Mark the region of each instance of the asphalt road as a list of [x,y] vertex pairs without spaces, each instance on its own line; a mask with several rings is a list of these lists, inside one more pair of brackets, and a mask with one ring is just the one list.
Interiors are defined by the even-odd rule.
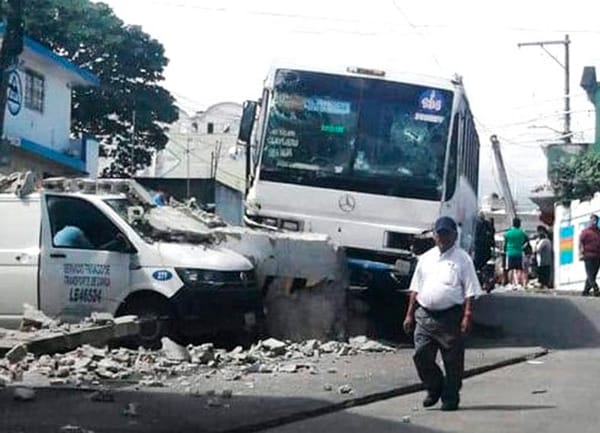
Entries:
[[598,404],[600,397],[600,349],[580,349],[554,352],[544,357],[497,370],[465,380],[463,387],[461,409],[456,412],[441,412],[438,407],[427,409],[421,408],[422,392],[395,398],[300,422],[294,423],[266,431],[270,433],[294,433],[324,431],[332,433],[375,432],[379,433],[398,432],[484,432],[488,433],[529,432],[561,433],[568,432],[597,432],[600,419]]

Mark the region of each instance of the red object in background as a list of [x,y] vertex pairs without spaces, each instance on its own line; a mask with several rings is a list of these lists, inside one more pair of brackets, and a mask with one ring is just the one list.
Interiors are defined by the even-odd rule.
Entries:
[[545,224],[548,226],[552,227],[554,223],[554,217],[555,219],[554,210],[550,211],[542,211],[540,215],[540,220]]

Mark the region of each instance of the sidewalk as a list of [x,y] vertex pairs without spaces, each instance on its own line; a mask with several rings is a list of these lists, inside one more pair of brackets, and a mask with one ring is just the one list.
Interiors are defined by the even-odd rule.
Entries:
[[600,349],[583,349],[578,350],[554,352],[544,357],[498,370],[466,380],[463,387],[461,409],[456,412],[441,412],[438,406],[431,409],[423,409],[420,402],[425,395],[421,392],[392,399],[269,430],[269,433],[293,433],[322,431],[352,433],[371,431],[380,433],[395,432],[454,432],[519,433],[538,432],[553,433],[576,432],[581,433],[598,431],[598,401],[600,397]]
[[[333,358],[321,366],[318,374],[303,373],[268,375],[252,374],[235,381],[217,382],[210,378],[197,377],[195,385],[202,391],[195,396],[184,393],[183,387],[130,389],[115,390],[112,402],[91,402],[90,392],[80,390],[48,388],[37,390],[36,400],[29,402],[13,401],[11,389],[0,390],[0,431],[30,433],[57,432],[63,425],[75,425],[96,433],[109,432],[217,432],[256,431],[370,402],[421,389],[412,362],[412,349],[402,349],[393,354],[369,354],[348,358]],[[541,355],[544,351],[539,348],[526,348],[498,347],[483,349],[468,349],[466,356],[466,368],[471,374]],[[218,399],[205,393],[212,390],[218,395],[227,389],[233,392],[233,398]],[[137,416],[124,416],[124,408],[135,403]],[[339,391],[346,384],[348,393]]]

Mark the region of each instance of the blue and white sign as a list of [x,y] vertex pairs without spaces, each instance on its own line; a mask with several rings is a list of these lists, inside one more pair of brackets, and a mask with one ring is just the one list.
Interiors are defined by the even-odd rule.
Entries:
[[7,97],[7,107],[11,115],[15,116],[18,115],[21,110],[23,99],[22,82],[19,73],[14,69],[9,72],[8,82]]
[[419,98],[419,105],[420,111],[427,113],[440,113],[444,106],[444,99],[442,94],[440,91],[433,89],[428,89],[421,94]]
[[155,280],[162,281],[166,281],[170,280],[173,276],[173,275],[170,271],[166,270],[156,270],[152,275]]

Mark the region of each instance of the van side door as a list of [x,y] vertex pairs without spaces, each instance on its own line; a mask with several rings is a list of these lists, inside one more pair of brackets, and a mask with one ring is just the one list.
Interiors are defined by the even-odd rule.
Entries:
[[30,196],[22,198],[7,194],[0,194],[0,212],[1,216],[0,233],[0,327],[14,328],[19,326],[23,312],[23,304],[27,303],[38,308],[38,267],[40,248],[41,209],[39,196]]
[[95,311],[104,311],[114,313],[125,293],[130,289],[130,279],[131,247],[118,227],[94,204],[81,196],[45,193],[43,203],[43,212],[42,237],[44,247],[41,254],[40,297],[42,310],[53,317],[59,317],[67,321],[77,321]]

